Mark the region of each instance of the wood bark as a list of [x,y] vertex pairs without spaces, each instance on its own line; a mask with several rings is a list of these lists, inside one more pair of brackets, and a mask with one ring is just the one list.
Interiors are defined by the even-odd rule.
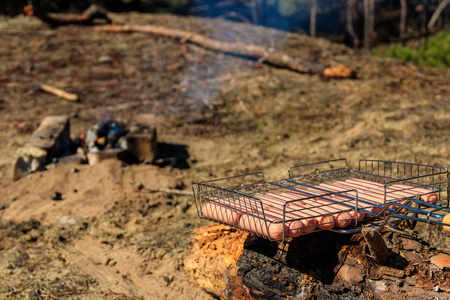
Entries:
[[[154,35],[170,37],[186,42],[192,43],[208,49],[234,55],[256,59],[267,64],[282,68],[284,68],[301,73],[314,74],[319,74],[327,78],[352,78],[356,76],[356,72],[350,68],[343,66],[336,66],[339,71],[335,71],[335,67],[329,66],[325,64],[296,57],[292,57],[281,51],[270,51],[261,46],[249,44],[237,43],[229,43],[216,40],[207,37],[196,33],[164,27],[149,25],[129,25],[113,25],[97,26],[96,31],[119,32],[142,32]],[[343,68],[347,71],[342,72]]]
[[364,237],[371,256],[377,264],[384,264],[387,260],[389,256],[389,250],[384,241],[381,235],[378,231],[371,229],[367,228],[363,228],[362,233]]
[[48,14],[39,10],[35,8],[31,5],[28,5],[23,8],[25,13],[30,16],[34,16],[38,18],[42,21],[50,26],[54,27],[68,25],[94,25],[96,20],[102,20],[108,24],[112,23],[104,9],[100,7],[95,5],[91,5],[82,15],[71,17],[64,17],[53,15]]
[[265,239],[247,236],[244,232],[219,225],[212,225],[195,231],[194,244],[193,248],[186,258],[185,266],[192,279],[212,294],[222,299],[237,299],[237,295],[243,299],[250,296],[255,299],[371,299],[375,296],[380,299],[412,298],[417,299],[446,299],[450,297],[450,263],[448,255],[440,254],[427,244],[403,233],[387,231],[381,233],[389,250],[389,255],[384,265],[374,264],[367,250],[367,243],[363,234],[345,235],[327,231],[323,231],[301,236],[285,244],[269,241]]

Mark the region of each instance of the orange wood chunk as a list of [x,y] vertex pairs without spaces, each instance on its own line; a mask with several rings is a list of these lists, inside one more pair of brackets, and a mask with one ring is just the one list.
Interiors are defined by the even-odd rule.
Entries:
[[445,267],[450,268],[450,255],[449,255],[441,253],[431,258],[430,261],[439,268],[442,269]]

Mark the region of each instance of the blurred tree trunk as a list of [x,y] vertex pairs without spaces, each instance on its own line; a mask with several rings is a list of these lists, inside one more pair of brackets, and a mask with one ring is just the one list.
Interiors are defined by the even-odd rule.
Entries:
[[359,47],[360,42],[358,37],[354,29],[354,15],[357,16],[356,0],[347,0],[346,15],[346,28],[349,34],[352,39],[353,45],[355,48]]
[[400,22],[400,38],[403,43],[405,39],[406,29],[406,25],[407,9],[407,5],[406,0],[400,0],[401,11]]
[[376,0],[364,0],[364,49],[369,50],[371,46],[373,37],[374,29],[374,1]]
[[442,0],[440,4],[438,6],[430,19],[429,24],[428,22],[427,28],[430,32],[438,19],[444,10],[446,6],[450,3],[450,0]]
[[420,28],[421,34],[427,36],[428,32],[427,25],[428,21],[428,17],[429,13],[428,14],[429,6],[429,0],[422,0],[422,8],[420,16],[421,22],[420,21],[421,26]]
[[262,0],[251,0],[250,3],[252,15],[252,20],[254,24],[261,24],[262,18],[263,17],[262,10]]
[[316,33],[317,13],[317,0],[311,0],[310,17],[310,36],[312,37],[316,37]]

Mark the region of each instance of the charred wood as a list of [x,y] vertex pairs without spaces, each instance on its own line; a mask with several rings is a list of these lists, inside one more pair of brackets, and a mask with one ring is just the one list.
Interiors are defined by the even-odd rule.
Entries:
[[389,250],[384,241],[381,235],[378,231],[371,229],[367,228],[363,228],[362,233],[364,237],[367,244],[368,249],[372,258],[373,258],[376,263],[380,264],[384,264],[387,260],[389,256]]
[[28,5],[23,8],[25,13],[30,16],[34,16],[38,18],[42,21],[50,26],[54,27],[68,25],[94,25],[97,20],[102,20],[108,24],[112,23],[111,19],[108,16],[106,10],[96,5],[92,5],[85,11],[81,15],[72,17],[64,17],[53,15],[51,15],[36,8],[35,9],[32,5]]
[[[235,299],[238,292],[243,292],[254,299],[370,299],[374,298],[385,299],[403,298],[426,299],[446,299],[450,297],[450,267],[449,255],[439,253],[427,244],[403,233],[387,231],[381,233],[386,246],[389,250],[384,265],[376,264],[367,253],[368,243],[363,234],[345,235],[327,231],[323,231],[298,237],[285,244],[269,241],[262,238],[252,237],[246,238],[241,231],[217,225],[197,229],[193,252],[186,258],[185,265],[194,280],[202,286],[208,287],[208,291],[222,299]],[[239,259],[232,249],[239,249]],[[192,262],[203,261],[200,265]],[[207,260],[198,258],[207,256]]]

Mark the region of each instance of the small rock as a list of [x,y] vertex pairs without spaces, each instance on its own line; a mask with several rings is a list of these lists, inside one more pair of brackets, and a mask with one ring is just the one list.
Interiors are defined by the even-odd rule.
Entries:
[[73,173],[78,173],[79,171],[80,170],[76,168],[72,168],[71,171]]
[[51,197],[52,199],[53,200],[58,201],[62,200],[62,194],[58,192],[54,192],[56,193],[53,193]]

